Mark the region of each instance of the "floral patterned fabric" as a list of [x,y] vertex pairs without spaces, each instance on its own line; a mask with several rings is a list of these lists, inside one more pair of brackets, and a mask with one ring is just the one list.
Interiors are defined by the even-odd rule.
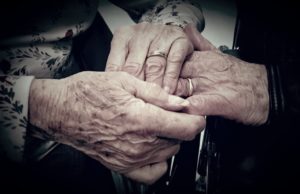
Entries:
[[35,78],[32,76],[24,76],[20,77],[14,76],[1,76],[0,83],[0,113],[1,111],[0,120],[0,139],[1,155],[4,155],[15,161],[22,161],[22,154],[24,150],[24,144],[28,119],[27,118],[29,89],[31,81]]
[[204,28],[204,19],[202,13],[202,11],[199,11],[200,7],[199,4],[197,8],[197,4],[192,1],[172,0],[174,1],[167,0],[163,0],[158,3],[153,9],[146,11],[142,17],[141,16],[140,22],[143,21],[153,23],[158,23],[168,25],[176,25],[183,28],[188,24],[192,23],[196,25],[199,31],[202,31]]
[[[23,157],[26,132],[28,125],[28,104],[29,92],[31,81],[35,78],[60,78],[72,65],[73,58],[71,54],[72,42],[72,38],[85,31],[91,24],[97,12],[98,0],[63,0],[58,3],[51,1],[45,1],[41,4],[33,3],[38,1],[29,1],[33,5],[26,5],[27,1],[19,4],[22,9],[22,3],[26,7],[32,8],[32,10],[21,11],[25,18],[23,22],[9,23],[5,20],[3,24],[7,24],[7,30],[0,33],[0,158],[4,156],[16,161],[22,161]],[[141,22],[143,21],[161,23],[168,25],[177,25],[182,27],[189,23],[193,23],[198,26],[199,31],[203,29],[203,17],[199,8],[185,1],[176,0],[172,1],[162,0],[154,3],[156,5],[145,9],[131,9],[140,16],[135,18]],[[1,5],[0,11],[5,8],[5,5]],[[1,17],[1,21],[6,18]],[[21,27],[16,30],[16,26]]]

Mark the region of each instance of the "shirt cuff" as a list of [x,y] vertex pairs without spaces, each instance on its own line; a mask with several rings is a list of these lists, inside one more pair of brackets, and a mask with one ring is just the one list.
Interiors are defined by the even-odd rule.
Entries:
[[188,2],[184,1],[176,0],[172,0],[174,1],[159,1],[159,3],[152,9],[146,12],[141,18],[139,22],[143,22],[156,23],[168,25],[175,25],[184,28],[186,25],[191,24],[195,25],[200,32],[203,31],[205,25],[205,21],[200,7],[192,4]]
[[35,76],[1,76],[0,74],[0,139],[0,158],[4,157],[10,160],[17,162],[23,162],[24,147],[25,141],[26,131],[28,124],[28,103],[30,88],[31,83]]

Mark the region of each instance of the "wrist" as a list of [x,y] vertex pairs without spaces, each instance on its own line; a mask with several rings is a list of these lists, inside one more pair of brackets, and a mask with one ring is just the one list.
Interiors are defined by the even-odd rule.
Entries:
[[34,79],[31,84],[29,95],[29,117],[28,119],[30,124],[41,130],[33,132],[33,136],[52,136],[48,131],[54,129],[55,127],[54,123],[58,123],[54,121],[57,120],[59,113],[55,110],[58,105],[60,94],[58,88],[60,87],[59,80],[45,79]]
[[262,92],[263,94],[261,98],[262,104],[261,108],[262,112],[260,125],[261,124],[265,124],[267,122],[270,110],[270,96],[268,88],[269,86],[268,79],[268,75],[266,67],[263,65],[259,65],[260,70],[261,74],[261,78]]
[[[244,107],[244,112],[239,111],[242,119],[241,119],[244,124],[256,126],[262,125],[266,123],[268,118],[269,112],[269,99],[268,84],[266,68],[263,65],[250,63],[246,63],[244,67],[246,67],[242,72],[237,75],[244,75],[240,77],[245,80],[242,82],[245,84],[246,94],[244,103],[246,104],[245,109]],[[249,72],[253,72],[250,75]]]

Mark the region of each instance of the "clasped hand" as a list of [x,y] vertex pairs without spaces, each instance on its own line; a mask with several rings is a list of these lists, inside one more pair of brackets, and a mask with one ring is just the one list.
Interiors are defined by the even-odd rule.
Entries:
[[[267,121],[268,113],[268,85],[266,77],[266,69],[261,65],[249,63],[221,53],[192,26],[187,26],[184,30],[175,26],[154,25],[144,23],[133,26],[121,28],[115,33],[109,57],[107,63],[107,72],[82,72],[61,80],[36,79],[32,82],[29,101],[30,111],[30,123],[42,129],[36,136],[43,138],[48,138],[71,146],[97,160],[110,169],[123,174],[135,180],[149,184],[153,183],[165,173],[167,169],[166,160],[178,152],[180,141],[193,139],[205,126],[204,115],[218,115],[248,124],[261,124]],[[150,53],[160,51],[164,55],[154,55]],[[187,101],[183,99],[177,96],[187,97]]]
[[[205,125],[205,120],[200,116],[177,112],[188,106],[189,102],[178,97],[167,93],[156,84],[144,82],[124,72],[82,72],[61,80],[41,79],[34,80],[31,86],[30,99],[30,123],[44,130],[36,135],[42,138],[49,138],[58,142],[69,145],[97,160],[110,169],[122,173],[133,179],[150,184],[162,176],[167,169],[165,161],[179,150],[178,140],[192,140]],[[166,139],[176,139],[176,141]]]
[[[142,80],[154,83],[162,87],[169,93],[184,97],[191,103],[182,110],[187,113],[203,116],[208,115],[218,115],[247,124],[256,125],[265,123],[268,117],[269,106],[268,86],[265,67],[262,65],[249,63],[228,55],[222,53],[200,34],[194,26],[188,25],[184,30],[177,27],[171,26],[153,25],[144,23],[129,27],[122,28],[115,32],[111,50],[107,63],[107,71],[125,71],[133,75]],[[161,56],[150,56],[155,51],[159,51],[165,54]]]

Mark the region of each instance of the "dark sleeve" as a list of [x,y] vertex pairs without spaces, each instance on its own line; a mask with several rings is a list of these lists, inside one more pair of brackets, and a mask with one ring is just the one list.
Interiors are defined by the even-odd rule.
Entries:
[[269,4],[265,4],[261,3],[260,6],[257,6],[257,1],[238,1],[238,18],[235,42],[235,47],[238,48],[241,54],[241,58],[247,61],[263,64],[266,66],[268,74],[268,79],[270,102],[270,107],[268,124],[277,123],[286,119],[295,118],[299,116],[300,110],[300,81],[299,70],[300,58],[299,56],[300,50],[299,43],[300,45],[299,30],[296,28],[296,24],[299,17],[299,11],[295,10],[297,6],[295,6],[291,3],[280,3],[273,2],[272,9],[269,9]]

